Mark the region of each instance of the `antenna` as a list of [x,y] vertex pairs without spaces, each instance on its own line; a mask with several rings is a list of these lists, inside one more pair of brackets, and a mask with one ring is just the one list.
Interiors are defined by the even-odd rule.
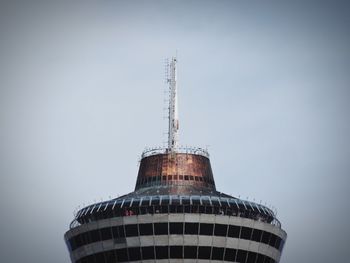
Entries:
[[169,120],[168,143],[168,149],[171,153],[172,152],[177,148],[178,144],[178,133],[179,125],[177,103],[177,67],[176,69],[177,58],[173,56],[169,64],[169,76],[167,80],[167,81],[169,85],[169,117],[168,115]]

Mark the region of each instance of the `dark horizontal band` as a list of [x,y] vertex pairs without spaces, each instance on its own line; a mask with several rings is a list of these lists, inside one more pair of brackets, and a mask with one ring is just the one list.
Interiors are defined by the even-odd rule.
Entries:
[[205,246],[149,246],[145,247],[134,247],[112,250],[101,252],[84,257],[76,261],[76,263],[105,263],[128,262],[143,260],[166,259],[191,259],[214,260],[222,260],[231,262],[250,263],[275,263],[275,260],[267,256],[257,253],[244,250]]
[[[131,203],[132,207],[124,206],[121,208],[111,205],[109,209],[107,205],[105,210],[104,208],[97,211],[88,211],[78,216],[78,222],[82,224],[88,223],[94,221],[116,217],[147,214],[157,214],[180,213],[213,214],[233,216],[248,218],[261,221],[266,223],[270,223],[274,221],[274,216],[264,212],[256,207],[255,209],[251,206],[241,204],[233,206],[229,206],[223,203],[221,205],[207,204],[208,205],[186,204],[153,205],[137,206]],[[277,220],[275,224],[279,225]]]
[[163,223],[130,224],[103,228],[90,231],[79,234],[69,239],[67,243],[72,251],[80,247],[91,243],[114,239],[119,241],[118,243],[122,242],[126,237],[148,236],[152,235],[156,236],[161,235],[193,235],[216,236],[245,239],[263,243],[282,251],[284,243],[283,239],[276,235],[267,231],[234,225],[199,223],[168,222]]

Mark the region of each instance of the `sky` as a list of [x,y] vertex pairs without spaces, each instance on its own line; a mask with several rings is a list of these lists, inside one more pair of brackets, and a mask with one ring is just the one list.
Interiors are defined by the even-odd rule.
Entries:
[[350,240],[349,216],[350,124],[350,4],[344,1],[188,1],[1,1],[0,8],[0,241],[1,262],[70,263],[63,238],[75,211],[83,206],[133,191],[141,152],[148,146],[162,146],[166,141],[164,59],[177,53],[180,132],[180,144],[209,148],[217,190],[274,207],[288,237],[280,263],[338,262],[347,263]]

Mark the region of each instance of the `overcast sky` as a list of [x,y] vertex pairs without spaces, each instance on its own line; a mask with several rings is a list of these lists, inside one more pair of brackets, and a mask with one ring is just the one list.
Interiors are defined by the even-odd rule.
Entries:
[[350,227],[349,223],[350,119],[350,5],[344,1],[167,1],[77,1],[70,3],[43,1],[1,1],[0,12],[0,246],[1,262],[22,263],[69,263],[69,257],[63,239],[77,207],[133,191],[138,168],[138,159],[144,147],[162,145],[165,140],[166,124],[164,109],[164,59],[178,53],[180,144],[208,147],[218,190],[275,207],[288,237],[281,263],[345,263],[349,262]]

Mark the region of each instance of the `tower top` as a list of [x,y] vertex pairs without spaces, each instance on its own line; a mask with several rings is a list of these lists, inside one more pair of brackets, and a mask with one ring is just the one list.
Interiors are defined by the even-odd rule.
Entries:
[[169,123],[168,134],[168,151],[170,152],[174,152],[178,146],[178,135],[179,123],[178,116],[177,93],[177,57],[173,57],[168,65],[169,75],[167,79],[167,81],[169,85],[169,110],[168,119]]

